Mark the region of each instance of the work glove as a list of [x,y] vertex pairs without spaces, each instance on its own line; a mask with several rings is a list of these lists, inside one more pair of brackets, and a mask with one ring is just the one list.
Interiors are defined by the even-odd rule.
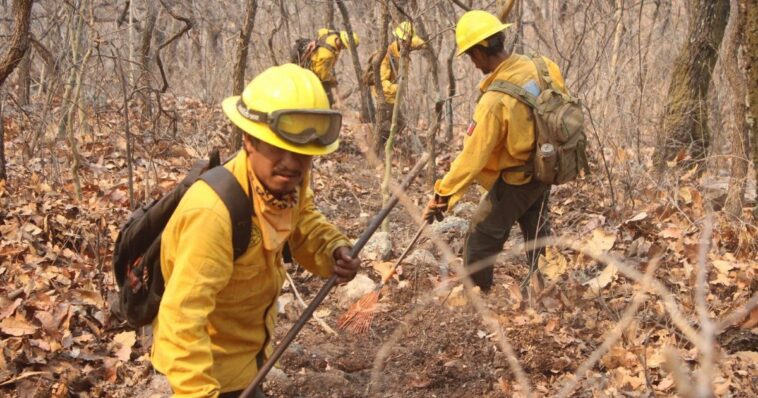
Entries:
[[444,212],[447,210],[449,197],[442,197],[435,194],[433,198],[429,202],[423,213],[422,217],[427,223],[431,224],[435,221],[441,221],[444,217]]

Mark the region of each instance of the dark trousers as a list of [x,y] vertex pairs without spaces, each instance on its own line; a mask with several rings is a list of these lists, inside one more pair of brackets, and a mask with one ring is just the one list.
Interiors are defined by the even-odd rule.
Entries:
[[[382,114],[382,123],[379,127],[379,135],[376,139],[375,144],[377,153],[383,153],[385,145],[389,137],[391,130],[391,126],[394,104],[385,104]],[[396,132],[395,141],[397,143],[398,135],[405,129],[406,121],[402,112],[399,112],[397,116],[397,128]]]
[[327,98],[329,102],[330,108],[333,107],[335,103],[333,90],[336,88],[336,84],[333,82],[321,82],[327,96]]
[[[493,283],[493,267],[497,254],[501,252],[504,244],[508,238],[512,227],[517,221],[526,242],[542,237],[551,235],[548,217],[548,202],[551,186],[535,181],[519,186],[507,184],[499,178],[475,211],[468,230],[464,248],[464,266],[480,269],[470,275],[471,280],[484,291],[489,290]],[[539,256],[545,248],[535,249],[527,246],[527,261],[531,270],[535,270]]]

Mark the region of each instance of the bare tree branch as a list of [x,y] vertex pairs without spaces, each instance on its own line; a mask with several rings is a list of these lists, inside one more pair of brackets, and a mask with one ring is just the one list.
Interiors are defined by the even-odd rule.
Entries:
[[[237,42],[237,55],[234,67],[233,78],[233,95],[240,95],[244,89],[245,77],[250,39],[254,24],[255,17],[257,12],[257,0],[247,0],[245,19],[241,30],[240,30]],[[232,143],[234,151],[241,146],[242,130],[235,126],[234,129]]]
[[178,32],[159,46],[156,52],[156,61],[160,71],[163,85],[159,93],[165,93],[169,86],[165,73],[160,55],[161,50],[185,33],[192,29],[194,23],[189,18],[183,17],[175,13],[165,2],[165,0],[160,0],[161,4],[174,19],[184,22],[185,26]]
[[32,0],[14,0],[13,7],[15,11],[15,24],[13,33],[9,42],[10,44],[7,51],[0,59],[0,88],[7,78],[21,61],[29,46],[29,35]]

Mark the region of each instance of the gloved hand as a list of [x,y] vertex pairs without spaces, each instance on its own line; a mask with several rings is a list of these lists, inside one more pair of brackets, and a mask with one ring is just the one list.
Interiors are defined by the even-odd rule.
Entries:
[[449,197],[442,197],[435,194],[434,196],[427,205],[422,216],[427,223],[431,224],[435,221],[441,221],[444,217],[444,212],[447,210]]

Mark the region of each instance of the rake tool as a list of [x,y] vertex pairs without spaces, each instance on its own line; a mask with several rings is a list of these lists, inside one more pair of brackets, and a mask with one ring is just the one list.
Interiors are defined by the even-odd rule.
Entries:
[[[319,291],[316,296],[282,340],[268,359],[260,369],[253,380],[247,387],[240,396],[242,398],[248,398],[252,397],[253,392],[262,382],[265,377],[312,315],[317,308],[336,284],[337,275],[333,274]],[[378,229],[382,222],[399,201],[399,194],[409,186],[412,181],[421,170],[427,163],[430,157],[428,153],[425,153],[408,173],[402,182],[399,187],[399,193],[394,194],[387,203],[372,220],[351,249],[350,256],[355,258],[376,230]]]
[[382,289],[388,281],[395,273],[397,267],[403,260],[414,246],[428,225],[425,221],[418,230],[410,243],[389,270],[382,278],[381,282],[377,285],[375,289],[362,297],[347,310],[339,319],[338,326],[342,329],[347,329],[355,333],[362,334],[367,332],[374,317],[376,312],[376,306]]

